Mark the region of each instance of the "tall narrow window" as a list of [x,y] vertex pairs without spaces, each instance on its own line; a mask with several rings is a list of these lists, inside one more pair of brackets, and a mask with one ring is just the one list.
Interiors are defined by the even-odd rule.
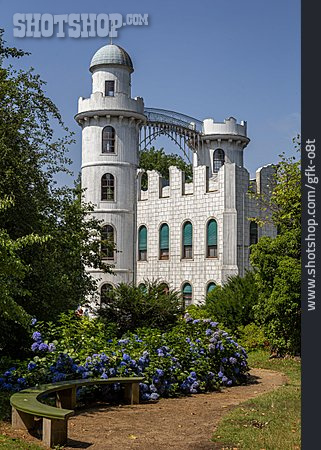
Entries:
[[217,256],[217,223],[215,219],[212,219],[208,222],[207,227],[207,257],[210,258],[216,258]]
[[103,259],[112,260],[114,259],[114,241],[115,243],[114,234],[114,228],[110,225],[106,225],[102,227],[101,234],[101,251],[102,257]]
[[112,201],[114,201],[115,197],[115,180],[113,175],[109,173],[102,175],[101,182],[101,200]]
[[100,293],[101,299],[101,303],[102,305],[108,303],[111,299],[111,298],[110,294],[113,289],[113,287],[112,285],[108,283],[104,283],[101,288]]
[[192,259],[192,242],[193,236],[192,238],[193,232],[193,228],[191,222],[185,222],[183,228],[183,258],[186,259]]
[[111,96],[113,97],[115,93],[115,81],[113,81],[107,80],[109,81],[105,81],[105,96]]
[[257,244],[258,240],[258,226],[256,222],[252,221],[250,223],[250,240],[249,244],[250,246],[256,244]]
[[219,170],[224,164],[225,158],[225,154],[223,150],[221,149],[217,149],[214,151],[213,158],[213,173],[217,173]]
[[162,224],[159,234],[160,234],[159,238],[160,254],[160,258],[161,260],[165,260],[169,259],[169,226],[166,224]]
[[169,288],[168,284],[163,282],[162,284],[161,282],[161,287],[162,287],[164,294],[167,294],[165,295],[169,294]]
[[141,261],[146,261],[147,259],[147,230],[146,226],[142,226],[139,228],[138,239],[138,259]]
[[190,283],[185,283],[183,286],[182,291],[182,295],[185,307],[190,305],[192,301],[192,287]]
[[210,282],[209,284],[208,282],[207,289],[207,294],[208,294],[213,291],[216,287],[216,284],[214,282]]
[[114,153],[115,151],[115,129],[111,126],[107,126],[103,128],[102,133],[102,153]]

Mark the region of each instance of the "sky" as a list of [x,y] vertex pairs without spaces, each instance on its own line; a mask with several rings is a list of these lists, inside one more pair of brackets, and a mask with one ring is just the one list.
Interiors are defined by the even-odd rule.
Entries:
[[[91,88],[90,60],[97,49],[109,42],[109,38],[94,37],[90,38],[13,38],[13,13],[67,14],[76,13],[135,13],[148,14],[148,26],[129,26],[121,28],[113,42],[125,48],[132,58],[135,70],[132,77],[132,95],[144,97],[145,106],[173,110],[201,119],[212,117],[220,123],[230,116],[247,121],[250,143],[245,150],[244,163],[252,176],[258,167],[278,161],[278,155],[283,152],[290,154],[293,148],[292,138],[300,132],[300,0],[201,0],[194,2],[187,0],[171,0],[153,1],[140,0],[94,1],[76,0],[48,2],[37,0],[16,0],[12,2],[0,0],[1,15],[0,28],[4,28],[6,43],[32,53],[18,64],[23,68],[33,67],[47,83],[45,89],[47,94],[57,105],[67,126],[75,133],[76,143],[70,149],[75,178],[81,168],[81,130],[74,120],[79,96],[89,97]],[[155,146],[167,145],[167,151],[179,151],[171,142],[162,140]],[[60,182],[71,184],[71,180],[61,177]]]

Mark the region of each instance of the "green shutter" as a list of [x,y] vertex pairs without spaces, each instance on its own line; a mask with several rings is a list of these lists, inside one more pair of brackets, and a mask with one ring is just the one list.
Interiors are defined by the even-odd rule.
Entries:
[[141,226],[139,230],[139,250],[142,251],[147,251],[147,229],[145,226]]
[[160,248],[161,250],[165,250],[169,249],[169,228],[167,224],[163,224],[161,227],[160,232]]
[[186,222],[184,225],[183,232],[183,245],[186,246],[191,246],[192,244],[192,225],[190,222]]
[[216,288],[216,284],[212,282],[210,284],[209,282],[207,289],[207,293],[209,293],[215,289]]
[[213,219],[214,220],[210,220],[207,226],[207,245],[210,246],[216,246],[217,244],[217,222]]
[[192,288],[190,284],[186,283],[183,288],[183,294],[192,294]]

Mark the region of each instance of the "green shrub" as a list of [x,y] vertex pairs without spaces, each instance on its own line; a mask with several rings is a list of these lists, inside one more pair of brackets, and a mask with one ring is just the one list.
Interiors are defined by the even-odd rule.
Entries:
[[222,323],[228,327],[233,333],[237,333],[238,327],[246,325],[254,321],[253,306],[258,302],[258,293],[253,272],[247,272],[243,278],[237,275],[228,278],[227,282],[222,286],[218,286],[206,296],[205,308],[209,316]]
[[[33,359],[7,369],[0,377],[0,390],[13,392],[38,383],[54,382],[71,379],[99,377],[104,378],[119,376],[145,376],[145,381],[140,386],[141,397],[145,400],[154,400],[161,396],[171,396],[201,392],[216,389],[220,386],[231,386],[245,381],[248,369],[246,351],[215,323],[209,319],[194,319],[187,313],[171,330],[164,332],[157,329],[145,328],[139,329],[134,333],[128,333],[120,339],[99,338],[97,341],[94,334],[95,325],[102,323],[98,319],[76,318],[80,328],[89,330],[86,336],[88,349],[93,342],[96,352],[90,351],[85,355],[81,346],[70,349],[66,348],[64,338],[50,343],[51,336],[57,336],[59,332],[49,327],[49,335],[44,335],[45,325],[41,324],[33,334],[33,349],[36,355]],[[68,318],[60,329],[65,336],[68,332],[63,330],[71,321],[71,328],[74,328],[74,318]],[[116,384],[113,389],[119,389]]]
[[237,331],[238,337],[239,335],[238,342],[248,351],[259,349],[267,348],[269,344],[262,327],[260,327],[254,323],[251,323],[245,326],[240,326]]
[[183,314],[183,306],[181,296],[178,292],[171,290],[164,292],[164,283],[156,282],[146,282],[144,289],[136,286],[122,283],[111,291],[110,290],[104,300],[104,303],[98,311],[99,316],[108,323],[111,322],[116,324],[119,336],[128,331],[132,331],[138,328],[144,327],[159,328],[163,330],[172,327]]

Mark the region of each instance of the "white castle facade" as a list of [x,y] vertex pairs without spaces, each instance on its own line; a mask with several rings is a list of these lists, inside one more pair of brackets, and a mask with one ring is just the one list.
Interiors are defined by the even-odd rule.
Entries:
[[[98,282],[98,296],[122,282],[140,285],[149,280],[161,280],[165,287],[181,291],[186,303],[198,303],[203,301],[207,293],[232,275],[237,274],[243,275],[249,267],[249,247],[262,235],[275,236],[276,230],[270,226],[259,227],[249,219],[260,215],[256,202],[248,196],[249,188],[259,193],[266,192],[273,172],[272,165],[257,170],[255,180],[250,180],[249,173],[243,166],[243,152],[249,141],[245,121],[238,124],[232,116],[220,124],[209,118],[202,122],[198,133],[194,122],[185,124],[174,112],[170,120],[158,117],[152,124],[142,98],[131,98],[131,75],[134,70],[130,56],[119,46],[110,44],[99,49],[92,59],[90,66],[92,77],[92,93],[89,99],[79,98],[76,120],[82,128],[82,186],[85,190],[85,201],[95,205],[94,215],[103,221],[102,236],[115,243],[116,250],[101,248],[106,262],[113,265],[112,274],[93,269],[87,269]],[[169,184],[155,171],[148,171],[148,190],[141,190],[142,170],[138,168],[139,160],[139,147],[142,131],[156,126],[156,133],[172,136],[178,133],[187,142],[193,153],[193,181],[186,184],[184,173],[176,167],[170,167]]]

